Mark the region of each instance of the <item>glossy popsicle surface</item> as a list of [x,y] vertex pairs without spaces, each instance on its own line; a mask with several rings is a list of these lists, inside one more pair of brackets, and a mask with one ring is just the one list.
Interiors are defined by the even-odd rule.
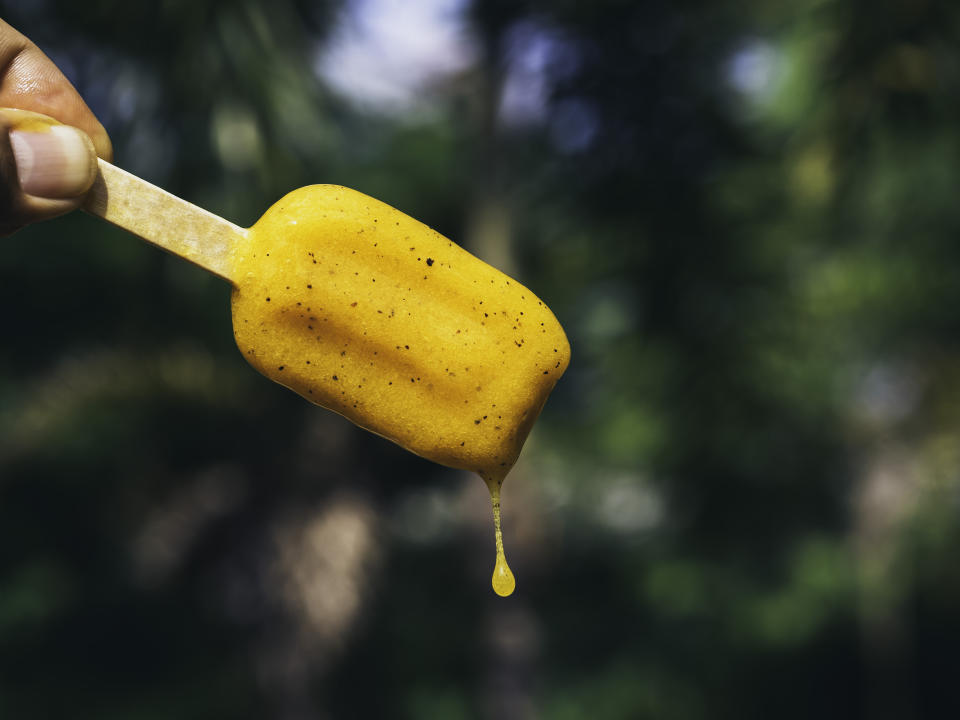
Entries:
[[501,479],[515,462],[529,430],[569,360],[569,344],[553,313],[529,290],[423,224],[373,198],[337,185],[316,185],[293,191],[271,207],[234,249],[230,274],[235,284],[232,300],[234,330],[238,346],[251,364],[271,379],[432,461],[480,473],[484,478]]

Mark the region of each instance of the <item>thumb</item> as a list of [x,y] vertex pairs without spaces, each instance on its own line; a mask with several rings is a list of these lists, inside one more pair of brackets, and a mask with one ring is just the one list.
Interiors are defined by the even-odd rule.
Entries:
[[62,214],[76,208],[95,179],[97,170],[96,155],[92,141],[83,131],[60,123],[44,115],[20,110],[0,108],[0,233],[6,234],[28,223]]

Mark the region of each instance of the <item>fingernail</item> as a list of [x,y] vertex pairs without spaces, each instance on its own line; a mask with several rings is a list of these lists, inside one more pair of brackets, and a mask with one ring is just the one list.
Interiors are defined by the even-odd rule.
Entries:
[[91,141],[83,132],[68,126],[51,126],[47,132],[11,131],[10,140],[14,154],[20,186],[25,193],[42,198],[58,199],[78,197],[91,187],[96,173],[96,155]]

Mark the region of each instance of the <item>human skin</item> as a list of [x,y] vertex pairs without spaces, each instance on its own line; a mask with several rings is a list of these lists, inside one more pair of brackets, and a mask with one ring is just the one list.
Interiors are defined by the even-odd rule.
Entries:
[[29,39],[0,19],[0,235],[7,235],[30,223],[64,214],[78,207],[96,175],[96,157],[112,160],[112,146],[107,132],[69,81],[50,59]]

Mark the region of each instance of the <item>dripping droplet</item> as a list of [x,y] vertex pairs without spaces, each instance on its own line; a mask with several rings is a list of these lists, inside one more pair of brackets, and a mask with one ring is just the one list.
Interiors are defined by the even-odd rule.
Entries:
[[484,478],[490,492],[493,511],[496,553],[496,560],[492,578],[492,586],[495,593],[503,598],[513,594],[516,585],[514,576],[506,560],[503,545],[501,523],[500,492],[503,478]]
[[515,589],[515,579],[513,574],[507,563],[503,552],[499,551],[497,554],[495,567],[492,579],[492,587],[497,594],[502,597],[506,597],[512,594]]

